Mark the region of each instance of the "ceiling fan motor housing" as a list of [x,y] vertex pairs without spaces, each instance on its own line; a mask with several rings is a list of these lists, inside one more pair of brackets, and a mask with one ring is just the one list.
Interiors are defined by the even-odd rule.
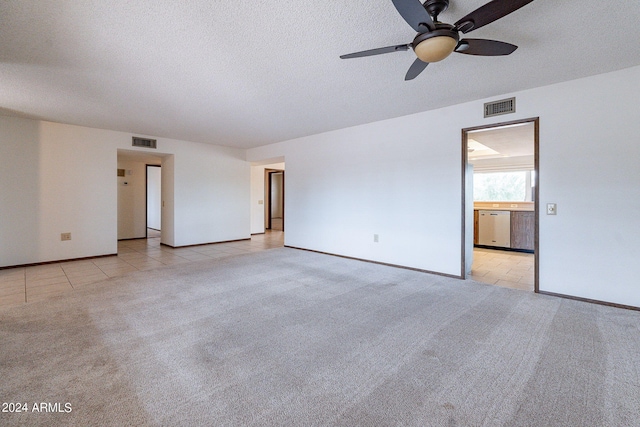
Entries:
[[448,8],[449,4],[449,0],[428,0],[424,2],[423,7],[426,9],[430,16],[437,18],[438,15],[443,12]]
[[451,24],[439,23],[435,23],[436,28],[432,31],[418,34],[414,39],[411,45],[417,56],[424,62],[428,63],[441,61],[450,55],[455,49],[459,41],[459,36],[458,32]]

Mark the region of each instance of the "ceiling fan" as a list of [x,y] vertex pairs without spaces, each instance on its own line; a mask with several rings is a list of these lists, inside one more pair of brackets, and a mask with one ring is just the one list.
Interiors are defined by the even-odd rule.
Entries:
[[486,56],[495,56],[508,55],[517,49],[515,45],[495,40],[479,39],[460,39],[459,32],[467,33],[493,22],[525,6],[534,0],[493,0],[480,7],[462,18],[452,25],[438,21],[438,15],[449,7],[449,0],[426,0],[423,5],[419,0],[392,0],[395,7],[400,14],[411,27],[418,32],[412,43],[385,47],[358,52],[340,56],[343,59],[362,57],[413,49],[417,57],[405,76],[405,80],[411,80],[418,76],[431,62],[437,62],[446,58],[454,51],[462,54]]

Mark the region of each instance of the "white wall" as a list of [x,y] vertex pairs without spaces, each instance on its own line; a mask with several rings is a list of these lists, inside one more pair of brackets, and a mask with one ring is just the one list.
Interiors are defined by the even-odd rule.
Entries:
[[[204,144],[188,143],[180,143],[175,147],[174,166],[174,222],[175,246],[179,246],[250,238],[250,165],[245,160],[245,150],[234,149]],[[165,163],[163,162],[163,176],[165,172]]]
[[[0,170],[15,176],[3,177],[1,185],[2,201],[2,217],[0,221],[0,266],[5,266],[116,253],[117,232],[116,150],[108,145],[108,131],[72,127],[18,118],[0,117]],[[72,233],[72,241],[60,241],[60,233]]]
[[41,216],[40,207],[41,202],[40,198],[41,172],[39,167],[41,154],[39,149],[40,129],[40,123],[35,121],[20,119],[10,119],[0,116],[0,266],[15,265],[37,256],[40,252],[40,220]]
[[[0,267],[117,253],[118,232],[117,215],[117,149],[131,150],[131,134],[126,133],[9,117],[0,116],[0,214]],[[172,245],[185,245],[248,238],[250,233],[249,187],[249,165],[245,160],[244,150],[158,138],[158,151],[169,155],[163,159],[163,188],[171,193],[163,194],[166,209],[163,213],[163,242]],[[72,232],[72,241],[60,242],[62,232]]]
[[[287,167],[285,215],[287,219],[286,245],[293,246],[457,275],[461,274],[461,128],[540,116],[540,205],[558,203],[558,216],[540,215],[540,290],[640,307],[640,287],[634,265],[640,254],[638,216],[640,212],[640,145],[637,140],[640,133],[640,67],[525,91],[265,146],[247,151],[249,162],[286,155]],[[517,96],[518,113],[487,119],[482,116],[483,102]],[[373,243],[373,233],[380,234],[380,243]]]
[[265,169],[270,169],[285,170],[285,162],[277,162],[251,166],[251,199],[250,203],[251,209],[251,233],[254,234],[265,233],[265,179]]
[[[248,160],[253,161],[285,155],[287,166],[285,184],[286,245],[456,275],[461,275],[461,126],[437,126],[456,118],[451,108],[320,134],[250,150]],[[379,243],[374,243],[373,234],[379,234]]]
[[543,211],[546,203],[558,203],[558,216],[541,215],[541,290],[636,306],[640,306],[640,286],[634,266],[640,256],[640,227],[637,222],[640,211],[640,169],[640,145],[637,138],[640,133],[640,66],[629,69],[548,87],[535,91],[535,105],[545,113],[541,122],[540,171],[540,200]]

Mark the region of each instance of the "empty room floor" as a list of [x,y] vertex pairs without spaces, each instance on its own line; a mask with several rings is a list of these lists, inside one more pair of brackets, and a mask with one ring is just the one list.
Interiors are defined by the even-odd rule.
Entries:
[[521,290],[530,291],[534,291],[534,255],[529,253],[506,251],[482,248],[474,248],[474,256],[471,275],[468,278],[481,282]]
[[[250,240],[177,248],[160,245],[160,237],[151,237],[147,239],[126,240],[118,242],[118,255],[93,259],[54,263],[41,265],[0,270],[0,307],[13,306],[53,297],[80,288],[85,285],[140,270],[148,270],[168,265],[211,259],[281,247],[284,245],[284,233],[280,231],[268,231],[264,234],[253,235]],[[471,279],[485,283],[521,290],[533,291],[534,283],[534,254],[475,248]]]
[[249,240],[176,248],[160,245],[160,237],[144,239],[118,241],[118,255],[114,256],[75,261],[53,263],[27,267],[22,267],[0,270],[0,307],[13,306],[48,298],[72,291],[88,284],[140,270],[148,270],[163,266],[212,259],[282,247],[284,243],[284,233],[279,231],[269,231],[265,234],[253,235]]

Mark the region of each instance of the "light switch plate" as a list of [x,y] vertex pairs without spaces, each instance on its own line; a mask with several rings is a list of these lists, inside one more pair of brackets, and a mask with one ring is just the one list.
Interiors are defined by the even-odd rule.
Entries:
[[557,207],[555,203],[548,203],[547,206],[547,215],[557,215]]

